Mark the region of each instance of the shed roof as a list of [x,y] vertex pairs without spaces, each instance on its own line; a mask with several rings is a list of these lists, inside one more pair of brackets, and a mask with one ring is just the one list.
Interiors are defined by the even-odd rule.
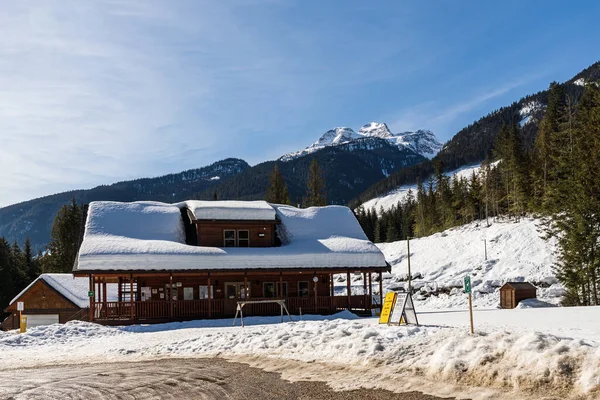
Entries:
[[[15,302],[29,290],[34,285],[39,281],[43,281],[78,307],[84,308],[89,306],[88,289],[89,291],[89,282],[87,278],[83,277],[75,277],[71,274],[61,273],[53,274],[42,274],[17,295],[9,304],[9,306]],[[109,284],[107,287],[107,301],[116,301],[118,298],[118,289],[116,284]]]
[[528,282],[508,282],[503,285],[501,289],[505,288],[506,287],[510,287],[516,290],[536,290],[535,286]]
[[224,248],[186,245],[180,208],[193,207],[199,203],[192,201],[174,204],[143,202],[132,203],[90,202],[84,235],[75,271],[121,270],[205,270],[281,268],[345,268],[388,267],[383,254],[366,236],[352,212],[349,208],[341,206],[313,207],[305,209],[262,202],[228,202],[228,213],[235,210],[234,203],[242,205],[241,215],[250,211],[256,215],[266,211],[265,204],[274,218],[282,222],[277,227],[277,233],[282,242],[281,247],[255,248]]

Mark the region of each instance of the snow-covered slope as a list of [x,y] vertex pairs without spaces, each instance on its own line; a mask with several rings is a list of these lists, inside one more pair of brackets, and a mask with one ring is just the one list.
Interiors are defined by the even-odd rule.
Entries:
[[392,144],[402,148],[407,148],[427,158],[431,158],[437,154],[443,146],[432,132],[428,130],[418,130],[415,132],[406,132],[398,134],[393,134],[385,123],[372,122],[363,126],[356,132],[350,128],[344,127],[340,127],[332,129],[324,133],[316,142],[304,149],[286,154],[279,159],[283,161],[288,161],[298,157],[312,153],[328,146],[335,146],[352,142],[358,139],[373,138],[385,139]]
[[[552,268],[555,263],[556,244],[554,240],[545,241],[541,236],[538,219],[523,218],[519,223],[506,220],[493,222],[488,227],[484,220],[452,229],[426,237],[410,240],[412,285],[418,294],[416,298],[421,308],[450,308],[461,307],[466,304],[466,297],[462,291],[462,283],[465,275],[471,275],[475,304],[479,306],[497,306],[499,302],[499,287],[509,281],[529,281],[538,287],[538,299],[551,304],[557,304],[563,291],[554,275]],[[384,275],[384,289],[395,290],[405,288],[408,268],[406,240],[398,242],[377,244],[392,267],[392,273]],[[487,262],[485,258],[485,250],[487,246]]]
[[[382,209],[387,210],[401,202],[405,199],[410,189],[415,197],[416,196],[417,184],[412,185],[403,185],[385,195],[371,199],[362,204],[365,210],[374,209],[379,213]],[[464,178],[469,179],[473,173],[479,174],[481,169],[481,164],[476,164],[472,165],[464,166],[444,174],[448,176],[452,176],[456,174],[458,178]]]

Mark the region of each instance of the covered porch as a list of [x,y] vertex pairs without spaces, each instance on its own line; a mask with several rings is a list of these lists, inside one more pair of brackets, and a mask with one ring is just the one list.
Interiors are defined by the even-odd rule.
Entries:
[[[382,303],[382,268],[365,268],[358,270],[267,270],[186,272],[114,272],[102,271],[88,274],[90,299],[89,320],[107,324],[152,323],[207,318],[234,317],[238,300],[265,300],[284,299],[290,314],[332,314],[346,309],[360,313],[370,313]],[[280,315],[280,306],[274,303],[246,304],[243,315],[250,316]],[[334,295],[334,275],[346,275],[346,295]],[[107,295],[107,285],[118,284],[118,301],[109,301]],[[351,280],[358,273],[362,278],[362,290],[352,292]],[[378,286],[378,296],[373,296],[373,285]]]

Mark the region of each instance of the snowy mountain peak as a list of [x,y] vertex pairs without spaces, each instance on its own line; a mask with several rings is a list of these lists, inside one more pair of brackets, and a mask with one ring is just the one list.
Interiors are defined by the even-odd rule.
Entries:
[[402,145],[427,158],[431,159],[442,149],[443,145],[437,138],[433,132],[429,130],[418,130],[414,132],[406,132],[394,135],[395,142],[398,146]]
[[393,135],[385,123],[371,122],[363,126],[358,131],[361,135],[369,137],[377,137],[385,139],[392,137]]
[[414,132],[406,132],[399,134],[393,134],[385,123],[375,122],[371,122],[361,127],[356,133],[352,128],[342,127],[338,127],[327,131],[314,143],[305,149],[286,154],[279,159],[282,161],[288,161],[309,154],[326,147],[331,146],[336,146],[352,142],[358,139],[373,138],[384,139],[389,143],[396,146],[409,149],[418,154],[428,158],[435,156],[441,149],[443,145],[430,130],[418,130]]
[[360,137],[359,135],[350,128],[344,127],[337,127],[326,132],[320,137],[318,141],[311,145],[310,148],[315,147],[322,147],[332,145],[337,145],[349,142]]

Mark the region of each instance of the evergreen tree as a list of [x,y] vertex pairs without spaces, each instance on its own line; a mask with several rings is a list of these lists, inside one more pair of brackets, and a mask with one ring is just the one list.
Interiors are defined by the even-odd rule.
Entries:
[[309,168],[309,174],[307,184],[307,192],[304,201],[304,207],[319,206],[325,206],[327,203],[324,180],[322,176],[322,171],[316,159],[313,159]]
[[291,204],[287,186],[285,182],[282,174],[279,169],[277,164],[275,164],[272,172],[269,178],[269,185],[267,189],[266,194],[265,200],[270,203],[279,204]]
[[15,269],[12,263],[12,252],[11,247],[4,237],[0,237],[0,315],[4,309],[17,292],[17,288],[15,280],[16,272],[15,274]]
[[51,233],[51,240],[48,250],[48,254],[45,258],[43,266],[45,272],[68,272],[72,271],[77,255],[82,224],[82,209],[73,198],[71,203],[62,207],[57,214],[55,218]]
[[557,152],[551,160],[554,171],[559,171],[553,177],[550,196],[559,192],[562,197],[552,197],[553,214],[549,227],[549,233],[556,234],[559,242],[560,254],[556,270],[557,277],[566,288],[567,294],[563,300],[565,305],[599,305],[600,272],[600,181],[597,174],[600,169],[600,89],[594,85],[587,85],[570,131],[565,135],[572,145]]
[[40,267],[38,259],[34,258],[32,253],[31,242],[29,238],[26,238],[23,252],[25,272],[28,282],[32,282],[34,280],[39,276],[40,272]]

